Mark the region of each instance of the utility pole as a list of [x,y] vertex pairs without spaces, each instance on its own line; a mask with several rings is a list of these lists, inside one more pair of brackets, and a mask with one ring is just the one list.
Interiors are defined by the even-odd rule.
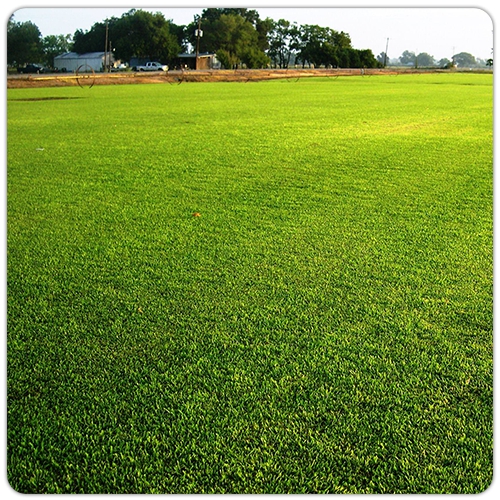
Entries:
[[386,46],[386,50],[384,56],[384,68],[386,67],[387,59],[388,46],[389,42],[389,38],[387,38]]
[[204,35],[201,29],[201,15],[198,20],[198,28],[199,29],[195,30],[195,34],[197,37],[196,56],[196,70],[200,69],[199,68],[199,47],[200,37]]
[[108,63],[108,72],[112,71],[111,70],[112,64],[111,59],[113,50],[112,47],[112,43],[110,39],[109,41],[109,46]]
[[107,72],[107,68],[108,62],[107,63],[108,55],[108,23],[106,23],[105,42],[104,61],[104,66],[103,71],[106,72]]

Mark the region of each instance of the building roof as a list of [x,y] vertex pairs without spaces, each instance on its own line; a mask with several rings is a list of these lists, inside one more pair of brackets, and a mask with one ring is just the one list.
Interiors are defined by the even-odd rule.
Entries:
[[[193,53],[182,53],[177,56],[177,57],[182,58],[195,58],[197,54]],[[199,52],[198,57],[212,57],[216,55],[213,53],[200,53]]]
[[87,59],[100,58],[104,57],[105,53],[103,52],[93,52],[81,54],[79,54],[75,52],[68,52],[57,56],[55,56],[55,59]]

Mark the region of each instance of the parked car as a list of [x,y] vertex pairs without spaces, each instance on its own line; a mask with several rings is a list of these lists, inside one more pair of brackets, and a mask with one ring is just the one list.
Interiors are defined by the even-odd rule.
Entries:
[[168,71],[168,66],[162,64],[158,62],[147,62],[146,64],[141,66],[137,66],[136,70],[139,71]]
[[28,74],[31,73],[37,73],[35,74],[44,73],[46,69],[39,65],[35,64],[27,64],[26,66],[17,68],[18,73]]
[[128,66],[126,64],[122,63],[115,67],[112,67],[111,70],[113,72],[117,72],[124,71],[128,70]]

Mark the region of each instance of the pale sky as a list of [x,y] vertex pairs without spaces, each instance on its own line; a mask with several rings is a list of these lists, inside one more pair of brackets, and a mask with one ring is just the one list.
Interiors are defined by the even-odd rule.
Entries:
[[376,56],[385,50],[388,38],[388,53],[391,58],[398,58],[406,49],[416,53],[427,52],[437,60],[448,58],[459,52],[469,52],[477,58],[486,59],[492,56],[493,38],[493,20],[497,2],[487,0],[479,1],[474,9],[462,0],[435,2],[414,1],[410,4],[418,8],[405,7],[405,2],[386,1],[381,4],[388,7],[379,7],[377,2],[365,0],[364,7],[355,7],[357,2],[349,2],[354,7],[335,7],[339,2],[314,2],[314,7],[303,7],[307,2],[272,2],[273,7],[259,7],[258,3],[249,4],[238,1],[207,4],[185,0],[180,8],[178,2],[152,3],[152,7],[127,2],[107,1],[104,8],[96,8],[100,3],[89,1],[78,7],[68,8],[68,3],[51,2],[51,7],[46,7],[43,2],[32,0],[29,7],[12,3],[5,15],[6,19],[13,13],[16,22],[30,21],[37,25],[43,35],[73,34],[77,29],[88,30],[96,23],[113,16],[119,17],[132,8],[164,13],[165,18],[182,25],[192,22],[195,14],[200,14],[204,8],[212,6],[245,7],[256,9],[261,18],[269,17],[275,20],[282,18],[300,24],[315,24],[350,34],[353,47],[357,49],[371,49]]

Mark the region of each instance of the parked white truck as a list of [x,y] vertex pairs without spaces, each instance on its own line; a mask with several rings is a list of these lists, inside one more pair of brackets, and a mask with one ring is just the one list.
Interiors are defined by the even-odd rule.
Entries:
[[162,64],[158,62],[147,62],[145,65],[137,66],[136,70],[139,71],[168,71],[168,66]]

